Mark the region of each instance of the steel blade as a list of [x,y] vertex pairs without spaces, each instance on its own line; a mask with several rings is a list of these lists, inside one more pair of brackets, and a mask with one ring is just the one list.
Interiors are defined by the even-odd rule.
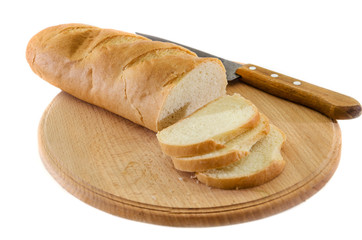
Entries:
[[198,57],[207,57],[218,58],[223,64],[226,70],[226,74],[227,78],[228,81],[232,81],[240,77],[240,76],[235,73],[235,72],[238,68],[242,66],[243,65],[232,61],[230,61],[225,59],[199,50],[191,47],[161,38],[153,36],[146,34],[136,32],[136,34],[140,35],[155,41],[168,42],[184,47],[197,54]]

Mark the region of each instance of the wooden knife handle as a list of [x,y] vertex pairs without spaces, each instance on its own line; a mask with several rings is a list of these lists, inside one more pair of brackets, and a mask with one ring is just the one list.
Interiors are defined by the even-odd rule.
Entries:
[[291,101],[311,108],[319,112],[324,114],[333,119],[350,119],[355,118],[361,115],[361,106],[358,101],[348,96],[326,89],[322,88],[300,80],[251,64],[245,64],[235,72],[242,77],[242,81],[248,84],[271,94]]

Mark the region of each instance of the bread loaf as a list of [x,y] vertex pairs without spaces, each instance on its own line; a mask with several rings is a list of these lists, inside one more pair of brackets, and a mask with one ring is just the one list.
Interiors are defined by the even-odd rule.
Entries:
[[283,169],[285,163],[280,153],[280,149],[286,137],[276,126],[269,125],[267,118],[248,100],[237,94],[230,96],[226,95],[226,76],[224,67],[220,60],[213,58],[200,58],[194,53],[182,47],[169,43],[153,41],[138,35],[109,29],[104,29],[82,24],[66,24],[47,28],[37,34],[29,41],[26,52],[26,58],[32,70],[42,78],[62,90],[80,99],[108,110],[156,132],[162,151],[171,156],[177,169],[185,171],[196,171],[198,180],[210,186],[227,189],[249,187],[259,185],[277,176]]
[[225,148],[227,142],[244,132],[252,128],[258,124],[260,117],[258,110],[251,102],[238,94],[231,95],[227,95],[219,98],[209,103],[192,114],[188,117],[181,120],[157,133],[157,137],[163,152],[168,155],[174,157],[180,157],[200,155],[220,149]]
[[80,99],[108,110],[154,131],[158,131],[170,125],[211,101],[226,94],[226,79],[225,70],[222,64],[218,59],[210,58],[199,58],[192,52],[175,44],[153,41],[134,34],[80,24],[66,24],[48,28],[35,35],[28,44],[26,52],[26,58],[32,70],[42,78],[57,87]]

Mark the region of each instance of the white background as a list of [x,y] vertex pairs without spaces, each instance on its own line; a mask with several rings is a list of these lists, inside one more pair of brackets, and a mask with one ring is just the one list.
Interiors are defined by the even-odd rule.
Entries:
[[252,222],[228,226],[207,228],[174,228],[141,223],[113,216],[85,204],[62,189],[43,167],[37,150],[37,127],[43,111],[59,90],[42,80],[31,71],[25,59],[25,49],[30,38],[39,31],[51,25],[74,22],[133,32],[137,31],[160,36],[219,55],[231,60],[259,65],[351,96],[362,102],[361,86],[362,42],[362,8],[359,1],[225,1],[121,1],[65,1],[1,1],[0,8],[1,35],[0,40],[0,101],[1,107],[0,142],[0,239],[120,239],[126,236],[163,239],[225,239],[234,238],[303,239],[330,238],[361,239],[361,220],[362,208],[361,185],[362,181],[361,128],[362,118],[340,121],[343,143],[341,162],[335,174],[325,187],[311,198],[296,207],[271,217]]

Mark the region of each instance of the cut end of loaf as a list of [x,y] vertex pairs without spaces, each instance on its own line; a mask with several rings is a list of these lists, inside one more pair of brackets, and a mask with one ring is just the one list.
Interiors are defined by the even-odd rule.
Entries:
[[176,81],[174,86],[167,97],[162,107],[162,109],[159,115],[158,126],[158,130],[161,130],[175,123],[179,120],[186,117],[208,103],[222,96],[226,95],[226,87],[227,83],[225,70],[221,63],[218,60],[209,58],[211,59],[205,59],[205,61]]

